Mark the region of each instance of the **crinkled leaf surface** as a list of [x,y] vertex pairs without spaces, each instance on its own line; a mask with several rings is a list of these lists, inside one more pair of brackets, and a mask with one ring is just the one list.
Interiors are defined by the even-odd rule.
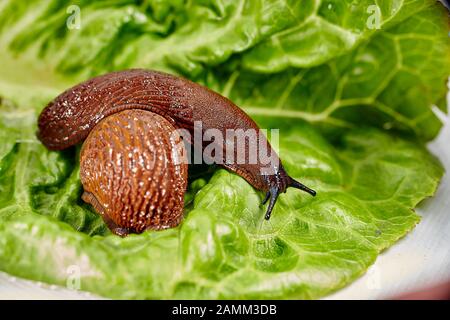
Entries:
[[350,132],[343,137],[338,147],[332,146],[305,122],[286,132],[280,146],[280,153],[290,173],[320,191],[315,199],[291,189],[281,197],[269,223],[263,219],[264,208],[260,206],[262,196],[241,178],[224,170],[217,171],[208,183],[195,195],[194,202],[180,227],[162,232],[149,232],[124,239],[108,234],[101,221],[79,198],[81,190],[74,150],[64,153],[48,152],[34,137],[28,128],[35,118],[31,114],[18,120],[14,114],[2,114],[2,133],[13,122],[17,132],[11,132],[2,148],[1,160],[0,265],[2,269],[17,275],[64,285],[72,265],[80,267],[82,288],[107,296],[122,298],[315,298],[341,287],[365,271],[380,251],[389,246],[413,227],[420,219],[411,209],[423,198],[432,194],[442,173],[440,165],[426,150],[414,143],[398,139],[372,129]]
[[[300,1],[193,1],[186,4],[179,0],[165,1],[149,1],[137,6],[133,1],[118,1],[113,7],[110,1],[78,1],[81,14],[80,29],[68,29],[66,25],[68,2],[58,0],[46,1],[35,0],[25,3],[18,1],[4,1],[0,13],[0,45],[8,49],[8,53],[32,65],[44,63],[36,76],[44,83],[59,90],[95,74],[132,67],[143,67],[177,73],[204,83],[230,97],[251,115],[292,119],[303,119],[316,123],[326,132],[333,134],[342,129],[362,124],[409,132],[425,140],[433,139],[442,125],[430,109],[432,105],[440,101],[443,109],[446,90],[445,82],[450,72],[450,49],[448,12],[435,0],[337,1],[304,0]],[[6,85],[11,87],[11,78],[17,78],[17,66],[13,66],[7,73]],[[378,5],[379,24],[375,27],[370,23],[374,5]],[[15,95],[21,100],[23,94],[20,89]],[[12,64],[8,57],[0,55],[8,64]],[[18,80],[21,85],[28,78]],[[7,89],[7,97],[14,90]],[[54,74],[67,76],[55,78]]]
[[[82,289],[115,298],[317,298],[344,286],[365,272],[381,251],[390,246],[412,229],[419,219],[412,209],[424,198],[433,194],[443,173],[440,164],[416,139],[429,140],[437,134],[441,125],[431,111],[431,105],[442,100],[450,65],[447,14],[435,1],[220,1],[130,1],[77,1],[81,11],[81,30],[66,27],[68,1],[1,1],[0,6],[0,57],[3,63],[0,73],[0,158],[0,269],[15,275],[65,286],[75,266],[80,272]],[[280,128],[279,152],[288,173],[319,191],[315,199],[292,189],[281,196],[269,223],[263,219],[262,194],[256,191],[241,178],[224,170],[217,170],[211,178],[192,179],[187,195],[186,218],[180,226],[170,230],[133,235],[124,239],[111,235],[97,214],[81,200],[77,147],[61,152],[48,152],[35,137],[37,113],[47,101],[71,85],[92,75],[129,67],[144,67],[177,73],[203,83],[229,97],[251,114],[265,128]],[[378,3],[381,15],[380,29],[368,28],[368,7]]]
[[[447,89],[445,83],[450,71],[450,43],[448,35],[440,30],[448,30],[447,14],[435,6],[423,10],[407,19],[400,24],[381,30],[368,41],[349,53],[312,68],[289,68],[274,74],[265,74],[250,72],[243,65],[227,70],[227,64],[220,68],[214,68],[209,76],[208,84],[217,90],[223,92],[251,115],[294,120],[303,119],[317,124],[331,136],[345,128],[352,128],[362,123],[390,130],[400,130],[428,140],[434,137],[439,131],[441,123],[432,111],[431,106],[445,96]],[[445,103],[440,106],[445,109]]]

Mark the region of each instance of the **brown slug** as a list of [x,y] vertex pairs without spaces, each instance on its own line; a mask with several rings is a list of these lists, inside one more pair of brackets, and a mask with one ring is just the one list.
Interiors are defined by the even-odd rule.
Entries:
[[[131,147],[123,144],[116,146],[116,140],[127,139],[131,142],[148,140],[155,142],[154,137],[147,137],[134,131],[131,136],[127,130],[120,132],[125,123],[132,123],[136,126],[144,126],[145,121],[160,123],[164,120],[168,123],[160,126],[169,129],[169,125],[177,129],[186,129],[193,134],[196,121],[202,123],[202,130],[215,129],[225,134],[228,129],[260,130],[254,121],[231,101],[207,88],[188,80],[161,72],[138,69],[132,69],[98,76],[72,87],[57,97],[45,107],[38,119],[38,137],[46,147],[52,150],[60,150],[79,143],[87,138],[81,154],[82,167],[81,174],[84,188],[88,190],[83,198],[104,215],[105,219],[111,218],[118,228],[139,232],[143,231],[142,227],[131,226],[130,221],[120,220],[123,213],[128,219],[137,215],[136,208],[141,208],[141,204],[129,204],[128,211],[122,212],[123,202],[114,204],[114,209],[105,210],[103,203],[117,196],[104,191],[101,186],[114,185],[116,179],[126,178],[130,170],[130,162],[124,162],[111,171],[104,166],[113,159],[105,156],[105,152],[110,149],[124,156]],[[266,146],[269,151],[276,156],[276,161],[270,164],[270,174],[265,173],[260,162],[252,163],[248,161],[241,163],[228,162],[223,151],[223,161],[219,164],[241,176],[257,189],[266,192],[263,204],[270,200],[265,216],[268,220],[279,194],[286,191],[286,187],[293,187],[315,195],[315,191],[288,176],[278,158],[264,135],[258,135],[256,143],[260,146]],[[182,204],[182,199],[178,206],[159,204],[171,212],[154,214],[158,221],[152,221],[153,212],[145,212],[150,215],[149,220],[143,219],[145,227],[160,228],[175,226],[179,221],[179,209]],[[149,189],[139,189],[134,184],[139,183],[144,172],[128,177],[131,190],[123,189],[120,197],[129,197],[125,201],[133,201],[132,196],[141,201],[143,196],[136,193],[154,192],[153,184],[146,185]],[[169,168],[171,164],[166,164],[166,169],[183,173],[179,181],[175,179],[164,189],[170,192],[169,200],[179,199],[179,193],[185,191],[185,168]],[[106,169],[102,182],[97,182],[87,179],[87,173],[93,174]],[[108,124],[117,128],[116,138],[112,136]],[[172,146],[157,147],[163,153],[167,154]],[[130,120],[131,114],[139,111],[137,120]],[[244,150],[246,159],[251,156],[249,150]],[[146,155],[155,152],[150,150],[142,150]],[[163,178],[153,177],[154,181],[162,181]],[[162,174],[157,170],[149,175]],[[112,174],[118,174],[123,178],[115,178]],[[170,172],[165,178],[173,178]],[[96,161],[107,161],[98,165]],[[90,189],[101,188],[96,191]],[[122,173],[116,172],[123,169]]]

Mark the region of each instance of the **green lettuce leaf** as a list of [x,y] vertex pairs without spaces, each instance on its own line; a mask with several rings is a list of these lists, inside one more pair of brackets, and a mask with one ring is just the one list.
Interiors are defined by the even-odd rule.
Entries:
[[[70,15],[66,10],[71,3],[58,0],[46,1],[36,0],[26,4],[15,1],[5,1],[0,16],[0,44],[9,49],[3,55],[17,57],[32,64],[44,64],[40,70],[40,82],[49,82],[49,86],[63,89],[90,76],[114,70],[135,67],[143,67],[177,73],[204,83],[230,97],[250,114],[292,119],[300,118],[315,123],[328,133],[362,124],[411,133],[424,140],[429,140],[436,136],[442,126],[430,107],[446,96],[445,82],[450,72],[450,43],[448,39],[449,23],[448,14],[442,6],[434,0],[408,1],[362,1],[358,3],[342,1],[207,1],[183,3],[179,0],[167,1],[149,1],[137,6],[133,1],[119,1],[112,7],[110,1],[79,1],[80,17],[80,30],[67,28],[66,21]],[[379,4],[380,21],[377,29],[368,23],[373,12],[367,8]],[[63,75],[55,80],[52,74]],[[15,74],[18,69],[12,68],[10,72]]]
[[35,120],[33,113],[19,116],[13,113],[2,113],[0,132],[6,143],[2,144],[0,170],[0,269],[19,276],[65,286],[72,266],[79,268],[81,289],[116,298],[317,298],[343,286],[363,273],[374,261],[378,253],[388,247],[414,227],[420,219],[412,210],[422,198],[432,195],[443,172],[439,162],[417,143],[390,136],[375,129],[348,132],[334,147],[305,122],[283,133],[279,149],[288,172],[320,191],[315,199],[292,189],[281,196],[270,221],[264,220],[264,208],[260,204],[263,196],[241,178],[224,170],[217,171],[205,186],[193,195],[193,203],[187,208],[185,221],[177,228],[160,232],[148,232],[123,239],[109,233],[98,216],[80,200],[81,188],[75,148],[63,153],[49,152],[36,139],[30,126]]
[[[430,107],[447,94],[446,80],[450,72],[450,43],[448,35],[444,30],[448,30],[448,15],[435,5],[405,20],[400,24],[381,31],[352,52],[315,67],[306,69],[289,68],[274,74],[261,74],[246,70],[245,61],[247,53],[243,54],[244,65],[231,68],[224,67],[212,69],[207,79],[208,85],[230,97],[233,101],[245,109],[250,115],[274,118],[278,118],[282,121],[303,119],[311,123],[315,123],[331,136],[344,129],[353,128],[362,124],[412,134],[427,141],[436,136],[442,126]],[[445,104],[441,102],[440,107],[445,110]]]
[[[5,0],[0,3],[0,230],[0,270],[22,277],[67,286],[75,269],[79,271],[81,288],[107,297],[124,298],[319,298],[346,285],[366,271],[380,253],[406,234],[420,219],[413,210],[421,200],[433,194],[443,173],[441,166],[422,143],[435,137],[441,125],[431,108],[434,103],[444,110],[445,80],[450,72],[449,18],[443,7],[431,0],[341,1],[284,0],[222,1],[137,1],[127,0],[77,1],[81,14],[80,30],[66,28],[70,1],[21,1]],[[35,137],[37,114],[49,100],[73,84],[97,74],[131,67],[142,67],[172,72],[202,83],[230,98],[255,118],[263,128],[280,128],[280,155],[289,174],[319,191],[315,199],[291,189],[281,196],[269,223],[263,219],[262,195],[241,178],[224,170],[198,176],[192,174],[186,197],[186,218],[176,229],[130,236],[124,239],[112,235],[96,213],[80,199],[82,188],[79,180],[78,147],[57,153],[48,151]],[[367,26],[368,6],[379,4],[381,17],[379,30]]]

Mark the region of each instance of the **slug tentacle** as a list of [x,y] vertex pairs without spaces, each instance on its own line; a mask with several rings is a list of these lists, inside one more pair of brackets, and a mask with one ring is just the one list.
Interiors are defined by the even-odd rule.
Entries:
[[272,188],[269,192],[270,192],[270,199],[268,207],[265,215],[265,219],[268,220],[270,219],[272,211],[280,193],[280,190],[276,188]]
[[264,198],[262,202],[262,205],[265,205],[269,199],[271,194],[270,191],[267,191]]
[[301,183],[290,177],[290,181],[289,186],[295,188],[299,189],[308,193],[313,196],[316,196],[316,191],[308,187]]

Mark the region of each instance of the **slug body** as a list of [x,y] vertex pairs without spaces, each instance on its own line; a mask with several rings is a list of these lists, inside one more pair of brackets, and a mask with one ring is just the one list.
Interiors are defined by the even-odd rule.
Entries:
[[[194,123],[198,121],[202,122],[202,130],[217,129],[225,136],[227,129],[260,130],[254,121],[231,101],[203,86],[182,78],[160,72],[138,69],[115,72],[96,77],[77,85],[61,94],[48,104],[39,117],[38,124],[39,128],[38,137],[48,149],[60,150],[76,144],[85,139],[96,125],[103,119],[126,110],[144,110],[161,116],[177,129],[185,129],[192,133],[194,132]],[[264,136],[258,135],[257,142],[259,146],[266,146],[268,151],[275,155],[276,160],[271,165],[270,170],[262,170],[263,164],[246,161],[241,164],[228,162],[225,158],[221,165],[246,179],[253,187],[266,193],[264,204],[270,199],[265,218],[269,219],[278,196],[281,192],[285,192],[287,187],[294,187],[315,195],[314,191],[288,176],[276,154],[271,148],[269,143]],[[245,149],[245,158],[250,157],[249,151]]]

